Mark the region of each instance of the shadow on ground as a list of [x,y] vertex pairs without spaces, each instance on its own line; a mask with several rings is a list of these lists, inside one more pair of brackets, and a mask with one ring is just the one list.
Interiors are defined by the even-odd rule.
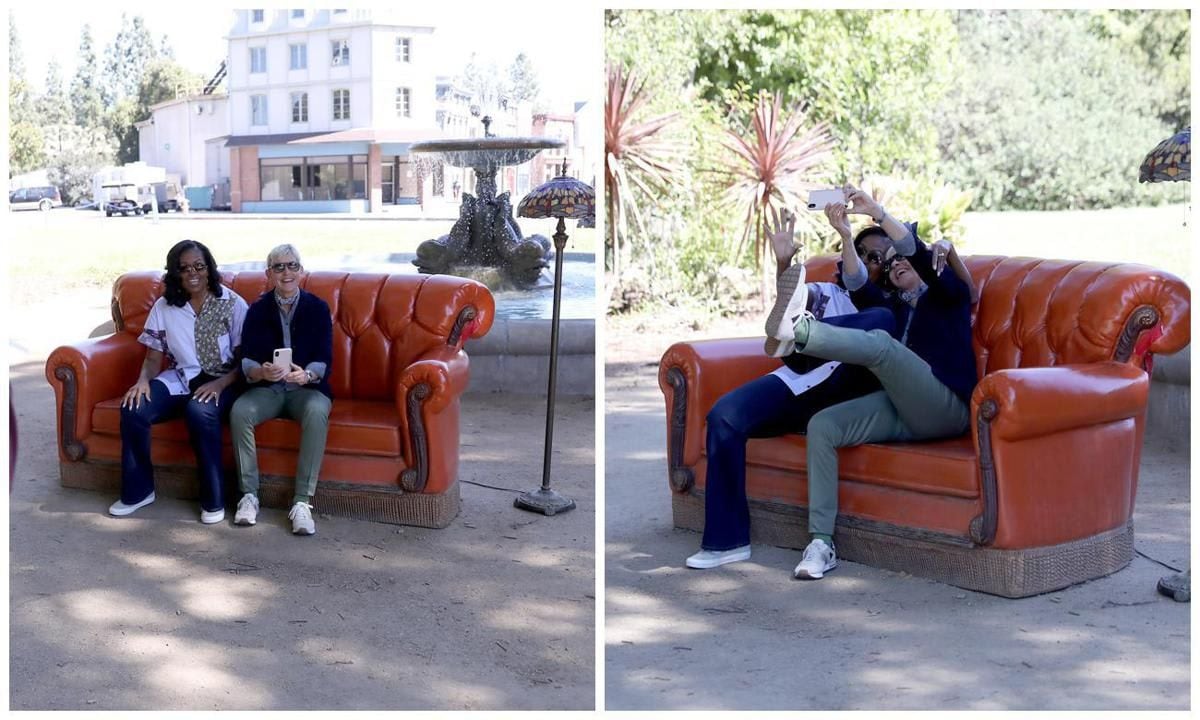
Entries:
[[[1141,555],[1115,575],[1056,592],[1019,601],[996,597],[846,561],[819,583],[791,579],[800,552],[755,544],[752,560],[707,571],[686,570],[682,561],[699,547],[699,533],[673,529],[665,457],[666,419],[654,362],[609,365],[606,389],[606,708],[611,710],[704,709],[759,709],[828,710],[1188,709],[1190,693],[1190,605],[1176,603],[1155,593],[1156,580],[1171,571]],[[1189,554],[1189,456],[1148,445],[1143,456],[1135,525],[1137,550],[1175,567],[1187,567]]]
[[[513,492],[463,483],[463,510],[450,527],[436,531],[318,515],[315,537],[293,537],[284,511],[265,510],[253,529],[224,524],[203,527],[191,502],[164,499],[128,518],[112,519],[104,513],[113,498],[59,487],[52,394],[38,361],[9,369],[21,432],[10,514],[10,706],[14,709],[273,709],[592,709],[594,702],[594,404],[589,400],[558,400],[554,460],[554,487],[578,502],[578,510],[550,518],[512,508]],[[494,395],[463,400],[461,479],[523,492],[540,484],[545,398]]]

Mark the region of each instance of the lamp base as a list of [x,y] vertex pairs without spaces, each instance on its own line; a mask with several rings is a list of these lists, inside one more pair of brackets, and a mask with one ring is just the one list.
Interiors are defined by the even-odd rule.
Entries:
[[514,501],[514,507],[525,510],[542,513],[549,516],[574,509],[576,505],[575,501],[561,495],[549,488],[539,488],[535,490],[520,494]]

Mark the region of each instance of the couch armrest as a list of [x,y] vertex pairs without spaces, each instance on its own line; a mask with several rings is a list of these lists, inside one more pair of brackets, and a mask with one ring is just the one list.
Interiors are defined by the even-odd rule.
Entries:
[[704,424],[706,415],[721,396],[738,387],[779,367],[782,362],[763,354],[762,338],[734,338],[676,343],[666,350],[660,362],[659,385],[665,397],[668,428],[668,467],[671,487],[677,492],[688,492],[694,481],[691,468],[699,461],[704,442]]
[[[404,369],[399,378],[396,395],[396,407],[406,422],[407,468],[401,475],[401,487],[408,492],[443,492],[453,481],[457,466],[458,444],[458,399],[469,384],[469,363],[466,352],[444,344],[434,348]],[[437,480],[430,485],[431,476]]]
[[1146,372],[1128,364],[1115,361],[1082,365],[1009,369],[988,373],[977,386],[972,397],[972,414],[991,413],[990,423],[993,436],[1007,440],[1018,440],[1137,416],[1145,410],[1150,382]]
[[87,448],[81,441],[90,434],[92,413],[96,404],[122,395],[136,381],[147,349],[131,335],[120,332],[101,339],[85,341],[57,348],[48,357],[45,368],[46,379],[55,390],[60,455],[64,460],[79,461],[86,456]]
[[1144,371],[1126,363],[1113,361],[1087,364],[1001,370],[987,375],[976,388],[972,398],[973,429],[979,461],[983,512],[971,523],[970,532],[975,543],[1008,549],[1051,546],[1093,536],[1125,525],[1132,512],[1142,436],[1140,428],[1149,393],[1149,377]]

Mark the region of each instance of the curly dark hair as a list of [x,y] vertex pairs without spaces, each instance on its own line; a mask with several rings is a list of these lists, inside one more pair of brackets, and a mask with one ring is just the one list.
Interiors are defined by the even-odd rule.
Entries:
[[862,243],[865,239],[873,235],[878,235],[890,241],[890,238],[882,227],[877,225],[870,225],[860,230],[853,240],[853,245],[857,254],[861,256],[864,254]]
[[197,250],[202,254],[204,262],[207,266],[208,289],[215,295],[219,296],[221,292],[220,274],[217,268],[217,264],[209,249],[202,243],[192,240],[183,240],[176,244],[168,251],[163,282],[165,286],[164,296],[169,305],[181,307],[188,302],[190,295],[184,288],[182,282],[182,275],[179,269],[182,254],[189,250]]

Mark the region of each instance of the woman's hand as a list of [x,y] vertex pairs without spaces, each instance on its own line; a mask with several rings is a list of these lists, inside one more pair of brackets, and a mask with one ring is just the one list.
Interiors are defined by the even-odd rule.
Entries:
[[766,229],[777,262],[784,265],[789,265],[796,251],[796,247],[793,241],[796,216],[785,207],[777,214],[772,206],[772,213],[774,221],[774,226],[768,220]]
[[841,203],[831,203],[825,205],[824,212],[831,226],[839,233],[844,243],[851,241],[851,229],[846,206]]
[[308,384],[309,378],[307,371],[294,363],[292,363],[290,372],[285,375],[283,379],[287,382],[302,385]]
[[940,274],[942,270],[946,267],[950,256],[953,251],[953,245],[947,240],[943,239],[936,242],[930,248],[932,259],[932,266],[935,274]]
[[207,402],[211,401],[219,405],[219,397],[222,391],[230,384],[222,379],[217,379],[205,383],[196,389],[192,396],[195,399],[199,402]]
[[136,383],[125,393],[121,404],[121,408],[138,409],[144,397],[148,403],[150,398],[150,381],[140,377]]
[[843,188],[847,198],[847,203],[853,207],[848,211],[855,214],[869,215],[875,222],[881,222],[885,209],[866,192],[848,184]]
[[260,379],[264,379],[271,382],[276,382],[284,378],[288,371],[285,367],[276,365],[270,362],[265,362],[260,367]]

